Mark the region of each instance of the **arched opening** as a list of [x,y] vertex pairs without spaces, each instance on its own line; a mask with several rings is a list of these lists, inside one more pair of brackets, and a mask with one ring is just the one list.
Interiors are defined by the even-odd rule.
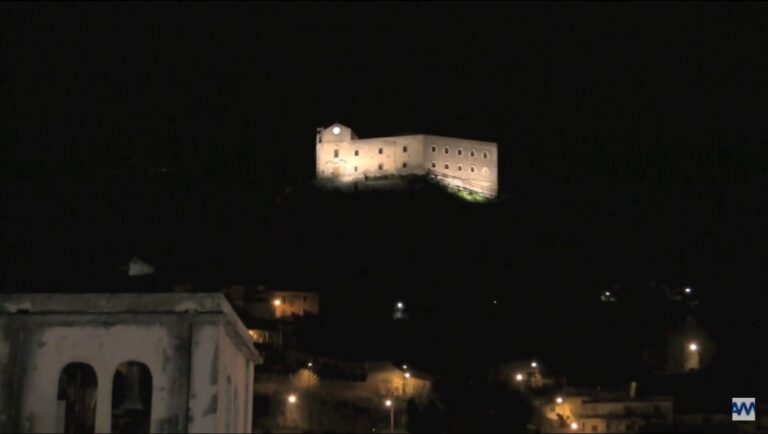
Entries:
[[150,370],[145,364],[137,362],[122,362],[117,368],[113,377],[112,404],[112,420],[111,433],[150,433],[152,394],[152,378]]
[[88,364],[76,362],[67,364],[60,373],[57,396],[59,408],[63,407],[59,414],[64,418],[59,422],[59,426],[63,425],[61,432],[68,433],[95,433],[95,414],[97,394],[97,377],[93,368]]

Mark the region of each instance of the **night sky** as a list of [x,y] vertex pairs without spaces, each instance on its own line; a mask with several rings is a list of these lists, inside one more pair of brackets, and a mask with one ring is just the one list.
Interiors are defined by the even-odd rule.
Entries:
[[[107,290],[115,270],[136,255],[156,266],[168,285],[181,282],[246,283],[346,293],[439,300],[449,293],[541,302],[558,293],[564,303],[593,296],[611,285],[646,289],[650,281],[694,287],[720,307],[723,322],[755,329],[768,284],[767,184],[768,8],[760,4],[472,3],[183,4],[3,3],[0,7],[0,173],[2,177],[1,291]],[[480,206],[414,193],[357,198],[313,193],[315,127],[347,124],[362,138],[415,132],[498,142],[502,201]]]

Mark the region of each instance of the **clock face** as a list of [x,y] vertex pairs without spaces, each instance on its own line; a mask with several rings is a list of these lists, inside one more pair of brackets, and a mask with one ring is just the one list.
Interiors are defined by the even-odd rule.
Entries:
[[341,131],[341,128],[338,126],[334,126],[332,129],[332,133],[335,135],[339,135]]

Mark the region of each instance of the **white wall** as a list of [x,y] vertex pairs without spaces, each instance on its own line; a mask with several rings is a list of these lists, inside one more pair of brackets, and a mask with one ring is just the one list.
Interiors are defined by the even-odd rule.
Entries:
[[111,405],[113,376],[118,365],[127,361],[136,361],[146,364],[152,375],[152,391],[151,428],[154,433],[167,430],[166,424],[177,418],[179,412],[185,409],[179,405],[174,375],[179,369],[170,350],[177,343],[166,327],[158,325],[115,325],[110,327],[81,325],[77,326],[55,326],[37,329],[28,339],[30,349],[22,386],[23,392],[21,410],[22,429],[26,432],[56,432],[57,393],[59,377],[63,368],[71,362],[87,363],[95,370],[98,383],[95,428],[97,432],[111,432]]

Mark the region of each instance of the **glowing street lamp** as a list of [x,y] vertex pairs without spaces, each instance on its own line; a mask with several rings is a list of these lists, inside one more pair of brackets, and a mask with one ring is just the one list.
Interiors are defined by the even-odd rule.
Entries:
[[537,362],[533,361],[532,361],[530,365],[533,368],[537,368],[538,366]]
[[399,301],[396,304],[396,308],[399,310],[403,310],[404,308],[404,303]]
[[281,300],[279,299],[274,299],[273,301],[273,305],[276,307],[280,306],[281,304]]
[[307,366],[308,368],[312,368],[313,367],[313,363],[312,362],[308,362]]
[[385,407],[389,408],[390,410],[390,432],[394,433],[394,404],[392,400],[391,399],[387,399],[386,401],[385,399]]
[[699,347],[697,343],[696,342],[692,342],[688,345],[688,349],[692,352],[697,352],[699,349]]
[[559,396],[556,399],[557,404],[562,404],[563,402],[563,398]]
[[684,291],[686,294],[690,294],[692,291],[693,290],[689,287],[686,287],[684,290]]
[[288,403],[292,405],[295,405],[297,402],[297,396],[294,394],[290,394],[288,397]]
[[578,430],[578,423],[574,421],[570,425],[571,430],[575,430],[574,431]]
[[405,364],[403,364],[402,367],[403,370],[407,370],[407,365]]
[[515,376],[515,381],[518,382],[522,382],[524,378],[523,374],[519,373],[518,372]]
[[409,379],[411,376],[412,375],[408,372],[404,372],[406,373],[404,375],[406,379]]

